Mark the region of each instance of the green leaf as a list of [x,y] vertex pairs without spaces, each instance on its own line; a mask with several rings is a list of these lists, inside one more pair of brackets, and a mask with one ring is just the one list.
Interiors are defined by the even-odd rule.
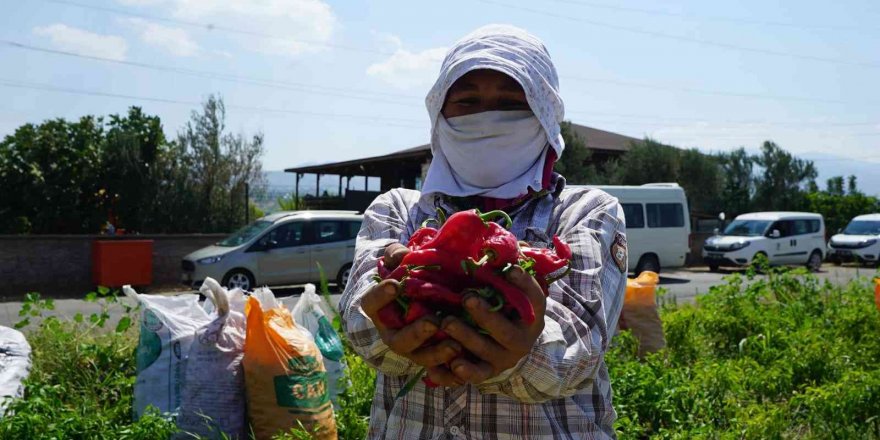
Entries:
[[73,318],[76,323],[82,323],[84,319],[83,314],[79,312],[74,315],[74,318]]
[[97,290],[98,292],[101,296],[106,296],[108,293],[109,295],[110,290],[108,287],[102,286],[98,286]]
[[100,318],[97,313],[92,313],[89,317],[89,321],[94,324],[95,323],[97,323],[100,319]]
[[98,296],[96,292],[90,292],[88,293],[87,293],[84,300],[87,302],[93,302],[97,301],[97,296]]
[[47,310],[55,310],[54,300],[50,299],[49,299],[45,301],[44,306]]
[[125,332],[127,329],[131,327],[132,319],[126,316],[121,318],[116,327],[116,332],[119,333]]
[[20,329],[30,324],[30,320],[27,318],[26,318],[14,324],[14,328],[16,329]]

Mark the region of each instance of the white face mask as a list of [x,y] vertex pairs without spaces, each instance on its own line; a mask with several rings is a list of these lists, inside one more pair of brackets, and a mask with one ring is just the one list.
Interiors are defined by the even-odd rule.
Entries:
[[[542,169],[548,143],[545,132],[540,122],[531,111],[490,111],[449,118],[439,117],[438,126],[439,148],[447,160],[459,185],[479,189],[478,193],[501,198],[509,198],[524,194],[529,187],[540,188]],[[497,189],[506,188],[499,193]]]

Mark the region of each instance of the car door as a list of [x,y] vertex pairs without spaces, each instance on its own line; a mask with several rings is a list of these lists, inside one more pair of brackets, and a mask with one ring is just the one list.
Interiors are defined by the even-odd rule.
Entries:
[[254,275],[258,284],[267,284],[274,285],[304,282],[310,279],[311,264],[310,245],[308,223],[304,221],[292,221],[278,226],[264,235],[258,242],[262,250],[257,252],[259,273]]
[[311,252],[312,262],[312,279],[319,279],[316,263],[320,263],[329,281],[334,281],[343,266],[350,263],[356,240],[351,236],[348,222],[340,220],[312,220],[313,244]]
[[[769,252],[770,264],[790,264],[796,262],[796,248],[793,246],[796,241],[793,236],[794,224],[793,220],[782,220],[774,222],[768,232],[768,237],[771,241]],[[777,239],[771,236],[773,230],[778,230],[780,235]]]

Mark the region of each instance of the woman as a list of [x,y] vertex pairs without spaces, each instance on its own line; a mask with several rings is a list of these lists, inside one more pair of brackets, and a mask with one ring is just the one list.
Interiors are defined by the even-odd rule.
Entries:
[[[542,42],[519,28],[493,25],[478,29],[455,44],[445,58],[437,81],[425,100],[432,123],[432,161],[421,192],[396,188],[378,197],[366,211],[356,247],[353,277],[340,302],[346,331],[356,351],[379,372],[371,417],[370,438],[426,439],[431,438],[613,438],[614,411],[611,404],[611,390],[604,355],[620,313],[626,281],[626,249],[623,212],[616,199],[598,190],[565,188],[565,179],[551,170],[564,147],[559,124],[564,118],[556,71]],[[532,246],[547,247],[555,234],[573,247],[572,272],[551,286],[546,300],[536,281],[517,267],[508,273],[508,280],[526,294],[540,318],[530,327],[488,311],[489,305],[479,297],[465,297],[465,309],[489,335],[480,334],[453,316],[440,321],[432,315],[398,330],[383,328],[375,313],[396,297],[395,281],[372,282],[377,260],[384,256],[388,264],[395,267],[408,250],[402,245],[426,218],[432,217],[439,206],[448,213],[469,208],[506,210],[513,218],[512,232]],[[424,366],[439,388],[427,388],[420,383],[407,396],[395,401],[399,389]],[[429,348],[418,347],[441,328],[452,338]],[[456,356],[466,348],[480,360],[472,362]]]

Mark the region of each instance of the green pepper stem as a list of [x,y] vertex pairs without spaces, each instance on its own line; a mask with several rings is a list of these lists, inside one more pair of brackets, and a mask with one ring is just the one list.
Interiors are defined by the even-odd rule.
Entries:
[[426,370],[423,366],[416,374],[412,376],[396,395],[395,400],[398,400],[408,394],[415,386],[418,382],[426,374]]
[[420,226],[421,228],[425,228],[426,227],[428,223],[433,222],[437,224],[439,228],[442,224],[438,219],[432,218],[427,218],[422,222]]
[[556,276],[552,277],[548,277],[547,276],[546,281],[548,285],[560,279],[565,277],[570,274],[571,270],[571,265],[567,265],[565,270],[560,274]]
[[445,211],[441,208],[437,207],[439,208],[436,208],[437,218],[440,227],[441,225],[441,228],[443,224],[445,224],[447,217]]
[[494,210],[483,214],[479,214],[480,218],[484,221],[491,221],[497,218],[502,218],[506,224],[505,228],[509,230],[512,226],[512,220],[510,216],[505,212],[501,210]]

